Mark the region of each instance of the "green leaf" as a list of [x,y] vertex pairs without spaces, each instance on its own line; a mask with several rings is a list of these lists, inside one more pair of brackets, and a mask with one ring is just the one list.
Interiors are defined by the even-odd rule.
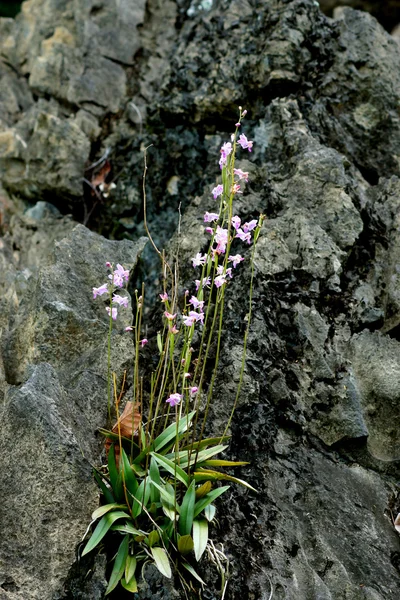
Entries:
[[218,460],[207,460],[202,463],[202,466],[220,467],[223,466],[230,467],[247,465],[251,463],[247,462],[241,461],[236,461],[222,460],[216,459]]
[[173,520],[168,520],[164,519],[161,525],[162,533],[161,531],[162,544],[164,548],[168,550],[171,540],[175,538],[175,531],[174,524]]
[[[218,445],[213,447],[200,451],[196,458],[196,452],[192,452],[190,461],[190,465],[195,465],[203,462],[209,459],[213,456],[225,450],[229,446]],[[189,464],[188,459],[183,459],[180,463],[182,468],[186,468]]]
[[162,341],[162,337],[161,333],[157,333],[157,343],[158,349],[160,354],[162,354],[163,348]]
[[101,474],[97,472],[98,471],[94,469],[93,474],[96,481],[99,486],[104,497],[104,498],[108,504],[116,502],[115,501],[115,499],[111,489],[107,486]]
[[82,556],[86,554],[92,550],[103,538],[116,520],[122,518],[130,518],[128,514],[124,512],[120,511],[114,511],[107,514],[100,520],[86,546],[82,553]]
[[[177,428],[176,423],[173,423],[165,429],[154,441],[154,449],[157,453],[161,449],[167,444],[175,437],[177,432]],[[193,411],[179,421],[178,426],[178,434],[183,433],[187,430],[188,424],[190,425],[193,418],[195,414],[195,411]]]
[[202,440],[186,446],[181,449],[184,450],[189,450],[191,449],[196,451],[198,447],[200,451],[201,450],[208,447],[209,446],[215,446],[215,445],[223,443],[229,440],[231,436],[222,436],[224,437],[212,438],[207,438]]
[[163,504],[162,507],[162,509],[165,515],[173,522],[177,520],[177,515],[174,508],[171,508],[170,506]]
[[146,447],[146,433],[145,429],[142,424],[140,428],[140,433],[141,445],[142,447]]
[[115,509],[116,508],[125,509],[129,508],[125,504],[111,503],[112,504],[107,504],[102,506],[95,510],[92,514],[92,520],[95,520],[99,518],[108,512]]
[[190,485],[183,498],[180,510],[179,529],[179,533],[184,536],[190,534],[192,526],[194,516],[195,496],[195,480]]
[[120,474],[116,464],[115,457],[115,448],[114,443],[110,448],[108,455],[108,467],[111,485],[116,500],[120,502],[124,501],[124,496],[122,482]]
[[205,496],[196,502],[194,509],[194,518],[197,517],[204,508],[229,489],[230,486],[224,486],[219,488],[215,489],[210,492]]
[[127,522],[127,523],[120,525],[122,524],[113,525],[111,528],[112,531],[117,531],[125,533],[129,533],[135,535],[145,536],[148,535],[144,532],[134,527],[131,523]]
[[137,464],[134,463],[130,465],[135,475],[136,476],[140,477],[144,477],[146,474],[146,470],[141,468],[141,466]]
[[132,514],[133,518],[137,518],[141,513],[143,509],[143,505],[146,508],[150,496],[151,482],[150,478],[146,477],[141,483],[138,488],[135,494],[135,500],[132,507]]
[[121,578],[121,583],[122,587],[128,591],[133,593],[137,593],[138,591],[136,578],[133,576],[131,580],[128,583],[125,578]]
[[165,577],[170,578],[172,577],[172,573],[168,557],[164,549],[157,547],[152,547],[151,552],[155,561],[155,563],[158,569]]
[[[121,444],[130,454],[133,449],[133,456],[139,455],[140,450],[139,446],[130,438],[125,437],[121,435]],[[118,433],[113,432],[99,427],[98,431],[103,435],[119,445],[120,439]]]
[[171,474],[184,484],[187,488],[189,484],[189,478],[185,471],[173,461],[167,458],[156,453],[152,453],[152,456],[162,468]]
[[158,453],[164,456],[167,456],[170,460],[175,459],[178,453],[174,452],[172,452],[172,450],[176,445],[178,443],[185,437],[186,434],[187,433],[183,432],[176,436],[166,445]]
[[125,570],[126,560],[128,555],[129,547],[129,535],[125,535],[119,547],[114,563],[113,569],[111,575],[105,595],[107,595],[116,587],[118,583],[121,579],[123,575]]
[[245,481],[235,477],[216,471],[208,469],[202,469],[193,473],[196,482],[211,480],[211,481],[226,480],[234,482],[239,484],[257,493],[259,492],[253,487]]
[[193,536],[195,556],[197,561],[199,562],[206,548],[208,540],[208,523],[206,519],[201,519],[199,520],[194,520],[193,525]]
[[134,576],[137,564],[137,560],[135,556],[128,554],[126,561],[125,568],[125,579],[128,584]]
[[205,583],[197,573],[193,567],[184,561],[181,562],[182,566],[186,568],[192,576],[196,579],[204,586],[206,585]]
[[159,485],[152,481],[151,480],[151,484],[153,485],[160,491],[161,501],[163,511],[170,520],[175,521],[177,517],[176,513],[179,513],[179,507],[180,506],[176,505],[176,512],[175,510],[174,493],[172,487],[172,493],[167,490],[167,484],[164,484],[164,486]]
[[193,550],[194,546],[194,542],[192,536],[190,535],[185,535],[180,537],[178,541],[178,551],[182,554],[184,555],[189,553]]
[[205,507],[204,512],[206,519],[210,522],[214,519],[216,511],[216,509],[214,505],[210,504],[209,505]]
[[131,467],[128,456],[123,448],[121,448],[122,469],[121,469],[124,483],[127,490],[131,496],[135,497],[139,486],[135,475]]
[[[176,423],[171,423],[158,437],[137,456],[133,462],[137,465],[141,463],[144,458],[152,451],[159,452],[163,448],[168,445],[171,440],[175,439],[176,435]],[[193,418],[196,413],[193,411],[186,417],[180,420],[178,424],[178,435],[184,433],[187,428],[188,422],[191,423]]]
[[148,536],[147,541],[149,547],[152,547],[159,542],[160,538],[159,534],[157,530],[152,530]]
[[[151,481],[151,484],[157,488],[160,492],[161,498],[161,502],[166,505],[173,508],[175,507],[175,503],[174,492],[171,493],[171,492],[166,489],[166,486],[156,484],[154,481]],[[179,508],[177,505],[177,512],[179,512]]]
[[203,497],[212,490],[212,485],[210,481],[206,481],[206,482],[196,489],[196,500],[197,500]]
[[[159,485],[161,482],[159,470],[157,462],[152,455],[150,462],[150,467],[149,472],[151,481]],[[160,501],[160,493],[158,489],[154,486],[150,486],[151,490],[150,495],[152,503],[156,503]]]

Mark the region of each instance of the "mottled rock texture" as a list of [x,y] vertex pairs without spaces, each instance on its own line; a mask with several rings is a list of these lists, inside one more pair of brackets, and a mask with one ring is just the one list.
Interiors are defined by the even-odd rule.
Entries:
[[[8,287],[14,285],[11,302],[19,304],[17,312],[10,309],[8,323],[4,322],[3,336],[4,394],[1,411],[1,447],[2,465],[0,478],[2,491],[1,516],[3,539],[0,552],[1,598],[38,599],[57,597],[75,558],[75,548],[84,532],[84,524],[89,518],[98,496],[92,476],[91,464],[99,463],[99,441],[96,437],[96,428],[104,424],[107,417],[107,358],[106,335],[108,320],[103,301],[93,302],[91,288],[100,284],[106,277],[104,256],[116,263],[123,261],[127,268],[134,269],[145,241],[109,241],[80,225],[73,227],[71,221],[52,222],[57,216],[46,220],[46,231],[36,236],[36,244],[45,246],[53,236],[52,252],[36,251],[37,264],[30,265],[30,277],[27,273],[24,288],[19,287],[16,269],[6,264],[5,270],[8,275]],[[122,331],[114,330],[112,364],[118,375],[129,368],[131,347],[129,338],[123,333],[123,319],[120,324]],[[26,218],[11,232],[15,240],[21,239],[21,249],[32,244],[32,219]],[[125,326],[131,321],[127,313]],[[20,230],[24,224],[24,236]],[[29,254],[32,263],[35,257]]]
[[[239,104],[249,109],[244,130],[254,142],[254,153],[240,153],[238,166],[251,174],[234,208],[246,221],[262,211],[267,217],[257,250],[252,320],[242,394],[232,426],[230,457],[251,462],[241,474],[260,490],[258,496],[234,487],[213,534],[230,559],[230,578],[224,599],[291,600],[386,600],[400,597],[400,542],[390,518],[400,511],[399,469],[400,449],[400,222],[400,57],[397,43],[371,15],[343,7],[335,21],[324,16],[313,0],[115,1],[28,0],[16,20],[0,19],[0,169],[4,188],[1,249],[2,409],[1,440],[4,540],[0,566],[0,600],[86,600],[103,597],[105,560],[99,556],[94,564],[74,562],[75,551],[98,499],[90,474],[90,462],[99,462],[100,446],[94,431],[105,420],[103,307],[90,300],[90,288],[101,281],[104,260],[114,259],[134,267],[141,249],[143,149],[148,146],[148,213],[155,240],[173,251],[180,247],[182,283],[190,285],[189,257],[204,247],[202,213],[215,207],[209,191],[218,179],[218,149],[231,133]],[[210,424],[220,434],[235,396],[247,308],[246,299],[250,274],[246,260],[230,286],[222,362]],[[149,568],[138,597],[172,599],[183,595]],[[199,569],[209,585],[202,598],[218,598],[220,582],[216,569],[204,560]],[[128,341],[116,331],[114,360],[119,374],[130,357]],[[96,185],[97,161],[110,163],[106,181],[117,183],[108,197]],[[146,254],[141,273],[155,294],[159,273],[150,254]],[[109,241],[75,224],[69,214],[113,240]],[[156,332],[155,319],[148,320],[150,343]],[[179,205],[183,216],[178,237]]]
[[335,9],[345,6],[349,6],[355,9],[367,11],[371,14],[390,32],[400,23],[400,4],[399,0],[386,0],[382,2],[381,0],[318,0],[322,10],[329,16],[335,14]]

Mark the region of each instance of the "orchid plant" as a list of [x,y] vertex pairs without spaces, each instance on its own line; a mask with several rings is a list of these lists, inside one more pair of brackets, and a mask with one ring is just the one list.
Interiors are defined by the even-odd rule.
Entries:
[[[191,261],[196,274],[192,290],[187,290],[182,298],[178,297],[177,269],[169,264],[164,253],[159,251],[148,232],[149,238],[162,261],[163,275],[163,289],[160,296],[163,314],[163,326],[157,337],[159,361],[145,386],[139,367],[140,351],[149,341],[142,336],[144,289],[136,295],[136,312],[133,324],[125,329],[133,335],[135,349],[132,387],[133,401],[127,402],[122,415],[119,409],[122,393],[118,397],[115,374],[111,373],[111,331],[119,311],[128,308],[128,295],[120,295],[128,283],[129,273],[122,265],[106,263],[109,281],[92,290],[94,299],[107,295],[108,304],[105,308],[109,316],[108,357],[108,414],[111,421],[112,404],[116,405],[116,423],[111,430],[100,430],[105,434],[108,453],[107,468],[94,472],[105,503],[92,513],[93,523],[100,519],[82,553],[86,554],[102,543],[110,533],[121,536],[106,593],[110,593],[118,584],[132,593],[136,592],[139,566],[152,561],[165,577],[172,577],[172,564],[185,589],[189,589],[188,575],[205,585],[193,564],[199,562],[207,548],[211,559],[216,550],[208,535],[209,525],[215,517],[214,501],[228,490],[229,486],[217,486],[220,481],[235,482],[255,491],[248,483],[219,469],[247,464],[214,458],[227,449],[228,433],[242,387],[248,335],[251,319],[254,270],[254,254],[264,216],[242,223],[240,217],[233,214],[233,200],[241,192],[242,181],[247,182],[249,174],[235,167],[236,154],[239,148],[251,152],[253,144],[240,130],[246,111],[239,107],[239,119],[229,142],[223,143],[219,163],[222,181],[213,188],[211,193],[219,208],[204,214],[205,230],[210,237],[207,250],[196,254]],[[249,260],[251,273],[248,311],[238,387],[233,405],[229,411],[225,428],[218,437],[205,438],[205,430],[217,375],[222,344],[225,297],[231,281],[245,260]],[[210,344],[217,346],[210,371]]]

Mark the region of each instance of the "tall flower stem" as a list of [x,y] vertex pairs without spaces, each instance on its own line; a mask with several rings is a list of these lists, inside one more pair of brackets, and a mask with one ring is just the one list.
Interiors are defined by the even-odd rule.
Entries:
[[247,323],[244,337],[241,367],[239,377],[239,381],[233,406],[227,423],[221,438],[221,442],[226,435],[230,427],[235,412],[242,388],[246,357],[248,338],[250,328],[252,313],[252,304],[254,280],[254,260],[256,245],[260,229],[262,225],[263,217],[262,215],[254,236],[254,244],[252,249],[251,262],[251,271],[249,295],[249,306],[247,316]]
[[108,423],[111,428],[111,347],[112,325],[112,286],[110,286],[110,294],[109,292],[110,300],[110,308],[109,325],[108,336],[107,359],[107,395]]

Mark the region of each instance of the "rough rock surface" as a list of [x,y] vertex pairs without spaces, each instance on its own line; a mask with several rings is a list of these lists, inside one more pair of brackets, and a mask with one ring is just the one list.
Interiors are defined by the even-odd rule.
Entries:
[[[14,299],[19,301],[19,310],[10,316],[7,332],[3,330],[4,396],[1,412],[1,488],[4,492],[1,508],[1,518],[3,536],[0,567],[0,598],[33,599],[53,598],[58,594],[74,561],[76,544],[83,535],[98,495],[92,476],[91,464],[98,463],[99,444],[94,431],[106,421],[106,393],[107,352],[105,340],[108,321],[103,302],[93,302],[91,288],[99,285],[106,275],[104,257],[134,269],[145,241],[108,241],[80,225],[75,226],[66,237],[59,238],[53,223],[53,253],[36,252],[42,266],[30,278],[23,293],[14,289]],[[129,365],[130,340],[122,331],[114,330],[112,366],[120,376]],[[32,232],[25,231],[25,242],[32,244]],[[47,221],[46,243],[50,225]],[[63,228],[72,229],[68,221]],[[125,326],[130,318],[127,312]]]
[[[257,248],[253,314],[242,394],[232,428],[231,457],[251,462],[241,474],[260,490],[257,496],[235,488],[213,534],[230,559],[230,576],[225,599],[338,600],[386,600],[400,596],[400,542],[390,519],[400,511],[399,473],[400,287],[400,119],[400,62],[398,46],[372,16],[345,7],[335,21],[324,16],[313,0],[248,0],[113,2],[50,0],[28,0],[16,20],[0,19],[0,167],[5,192],[0,199],[6,209],[11,194],[16,207],[12,219],[2,218],[1,263],[2,390],[5,398],[1,442],[7,493],[3,506],[6,544],[0,574],[0,600],[86,600],[103,597],[104,561],[100,556],[94,565],[74,563],[74,554],[97,500],[88,462],[100,460],[95,430],[105,417],[102,306],[91,303],[89,289],[101,281],[104,255],[134,265],[141,246],[143,149],[149,145],[148,213],[156,241],[181,251],[181,273],[188,286],[193,278],[188,259],[204,246],[202,212],[213,209],[210,191],[218,177],[218,151],[231,132],[239,103],[249,111],[244,130],[255,141],[253,154],[241,152],[238,165],[251,174],[234,209],[246,221],[261,212],[268,216]],[[212,410],[212,427],[220,433],[234,398],[242,347],[249,271],[246,261],[231,283],[221,373]],[[182,594],[149,570],[138,597],[172,599]],[[106,196],[82,182],[93,182],[94,168],[88,166],[107,157],[116,189]],[[204,599],[218,598],[220,583],[216,569],[204,560],[199,569],[209,584]],[[120,372],[129,353],[128,342],[116,333],[115,362]],[[106,241],[73,222],[68,212],[104,234],[133,241]],[[141,274],[155,290],[158,274],[149,253]],[[180,239],[174,234],[181,209]],[[148,338],[156,334],[150,321]]]
[[371,14],[390,32],[392,32],[393,28],[399,24],[400,20],[400,4],[399,0],[386,0],[383,2],[379,0],[318,0],[320,7],[329,16],[335,15],[335,9],[345,6],[349,6],[355,9],[367,11]]

